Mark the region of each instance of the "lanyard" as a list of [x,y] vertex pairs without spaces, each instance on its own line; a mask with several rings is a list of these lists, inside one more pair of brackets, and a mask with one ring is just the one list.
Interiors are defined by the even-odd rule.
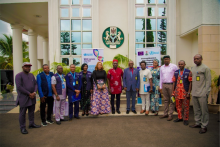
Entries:
[[182,75],[180,73],[180,68],[179,71],[179,75],[181,78],[182,81],[185,70],[185,67]]
[[61,76],[58,74],[63,84],[64,80],[63,82],[63,78],[64,78],[62,73],[62,79]]
[[70,72],[71,76],[72,74],[73,80],[75,80],[75,72],[74,75]]

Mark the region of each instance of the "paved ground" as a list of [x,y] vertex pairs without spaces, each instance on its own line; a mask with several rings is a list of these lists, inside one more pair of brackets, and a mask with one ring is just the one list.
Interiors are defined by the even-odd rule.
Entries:
[[[85,116],[79,120],[74,120],[71,122],[64,122],[59,126],[55,124],[37,129],[27,129],[29,133],[28,135],[23,135],[20,133],[18,119],[18,114],[0,114],[0,147],[53,147],[83,147],[87,146],[92,147],[94,146],[99,147],[137,147],[167,147],[171,146],[176,147],[219,147],[219,127],[220,123],[217,122],[218,118],[218,114],[210,114],[210,121],[207,134],[198,134],[199,129],[193,129],[183,125],[181,121],[180,123],[169,122],[164,119],[159,119],[158,116],[133,116],[111,117],[102,117],[86,118]],[[39,112],[35,112],[35,123],[40,125],[40,117]],[[192,110],[190,110],[190,124],[194,124]]]

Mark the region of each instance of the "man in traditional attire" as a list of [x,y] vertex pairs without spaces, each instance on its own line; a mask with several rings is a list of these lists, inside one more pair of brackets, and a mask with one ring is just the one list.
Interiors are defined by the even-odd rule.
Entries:
[[64,119],[65,110],[66,94],[66,84],[65,75],[63,73],[63,67],[59,65],[57,67],[57,73],[53,75],[51,79],[52,89],[54,94],[53,95],[55,102],[55,116],[56,122],[59,126],[61,123],[61,121],[66,121],[68,120]]
[[31,72],[30,74],[31,67],[32,65],[28,62],[24,62],[22,66],[23,72],[18,73],[15,78],[16,85],[17,89],[18,97],[17,95],[16,105],[20,105],[19,121],[20,125],[20,129],[22,134],[28,134],[28,132],[26,129],[26,112],[28,108],[29,125],[29,128],[39,128],[40,126],[35,124],[34,121],[34,115],[36,100],[37,83],[33,74]]
[[81,77],[79,73],[75,72],[75,65],[73,64],[70,65],[70,71],[71,69],[70,73],[67,74],[66,77],[67,90],[69,105],[69,120],[71,121],[73,117],[73,103],[74,105],[74,118],[78,119],[80,118],[79,115],[79,102],[81,98],[80,89],[81,91],[82,82]]
[[207,132],[207,128],[209,121],[208,102],[207,104],[209,94],[211,89],[211,74],[210,70],[206,65],[202,64],[202,56],[199,54],[198,54],[194,56],[194,63],[197,65],[192,68],[192,93],[193,99],[192,97],[193,103],[194,115],[195,123],[194,125],[190,125],[191,128],[200,128],[200,129],[199,133],[202,134]]
[[[179,122],[184,120],[183,124],[186,125],[188,125],[189,115],[190,94],[192,87],[192,74],[190,70],[186,69],[185,68],[185,61],[181,60],[178,64],[179,66],[179,70],[176,70],[173,77],[173,95],[175,98],[177,111],[178,113],[178,118],[173,122]],[[184,105],[184,118],[182,115],[182,105]]]
[[108,85],[109,91],[111,95],[111,102],[112,110],[112,114],[115,114],[115,109],[114,104],[115,94],[116,96],[116,111],[119,115],[121,113],[119,109],[120,107],[120,96],[122,92],[122,84],[123,72],[121,68],[118,68],[118,61],[119,60],[115,59],[113,61],[113,68],[108,71],[107,80],[108,78]]

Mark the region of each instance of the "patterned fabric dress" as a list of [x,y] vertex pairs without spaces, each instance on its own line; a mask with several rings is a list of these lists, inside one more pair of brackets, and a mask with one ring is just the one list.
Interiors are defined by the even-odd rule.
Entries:
[[83,73],[82,80],[82,89],[81,93],[82,97],[80,102],[81,108],[83,111],[87,111],[90,110],[90,95],[91,97],[90,91],[86,90],[87,82],[86,77],[86,73]]
[[160,79],[157,77],[160,77],[160,68],[156,69],[151,68],[153,69],[151,69],[152,79],[153,85],[155,88],[155,92],[150,95],[151,101],[151,110],[154,111],[159,111],[159,100],[160,96],[159,87]]
[[[106,88],[102,90],[98,90],[96,85],[94,81],[93,83],[93,90],[92,99],[90,105],[91,103],[91,111],[90,113],[94,115],[98,115],[100,113],[110,113],[110,109],[111,109],[109,97],[107,87],[106,85]],[[104,83],[104,80],[99,79],[98,81],[97,79],[97,83]]]

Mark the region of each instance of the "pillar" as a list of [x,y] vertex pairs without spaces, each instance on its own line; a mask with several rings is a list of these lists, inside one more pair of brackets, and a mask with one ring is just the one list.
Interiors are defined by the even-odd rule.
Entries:
[[34,71],[38,69],[37,62],[37,36],[35,32],[31,29],[29,29],[28,32],[29,48],[29,55],[30,63],[32,64],[31,71]]
[[48,39],[47,38],[43,38],[43,64],[48,64]]
[[11,25],[12,30],[13,44],[13,68],[14,84],[14,88],[13,93],[16,93],[16,88],[15,77],[18,73],[22,71],[23,56],[22,43],[22,34],[23,26],[19,25]]
[[43,62],[43,60],[42,59],[38,59],[37,61],[38,65],[38,69],[42,68]]

